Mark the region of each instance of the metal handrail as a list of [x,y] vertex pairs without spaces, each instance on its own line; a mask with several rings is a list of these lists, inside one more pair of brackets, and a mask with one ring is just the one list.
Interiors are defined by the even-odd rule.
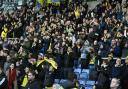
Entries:
[[[103,57],[100,59],[109,59],[107,57]],[[124,60],[127,58],[125,57],[120,58],[123,60]],[[115,57],[113,59],[115,60],[119,57]]]

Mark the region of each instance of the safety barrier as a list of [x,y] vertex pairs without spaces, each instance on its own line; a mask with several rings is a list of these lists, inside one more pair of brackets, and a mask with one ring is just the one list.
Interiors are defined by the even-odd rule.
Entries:
[[[123,60],[124,60],[127,58],[125,57],[120,58]],[[109,59],[106,57],[102,57],[102,59]],[[115,60],[119,57],[115,57],[113,59]]]

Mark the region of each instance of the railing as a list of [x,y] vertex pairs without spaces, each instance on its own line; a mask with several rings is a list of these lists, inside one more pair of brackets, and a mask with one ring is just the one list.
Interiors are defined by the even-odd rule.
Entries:
[[6,38],[9,40],[15,40],[20,38]]
[[[109,59],[107,57],[103,57],[100,59]],[[127,58],[125,57],[120,58],[123,60],[124,60]],[[115,60],[119,57],[115,57],[113,59]]]

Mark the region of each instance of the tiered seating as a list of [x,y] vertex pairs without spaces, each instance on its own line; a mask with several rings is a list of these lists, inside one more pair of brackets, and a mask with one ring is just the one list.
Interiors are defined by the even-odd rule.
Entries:
[[89,69],[84,69],[83,68],[82,73],[86,73],[89,74]]
[[[92,89],[94,84],[95,84],[95,81],[91,80],[89,80],[89,74],[91,69],[95,67],[93,65],[89,65],[89,69],[81,69],[80,65],[78,68],[74,68],[74,73],[76,74],[77,78],[77,79],[79,82],[80,86],[86,89]],[[67,80],[64,79],[55,79],[55,83],[61,84]]]
[[95,83],[95,81],[89,80],[86,82],[86,85],[93,86]]
[[80,86],[85,88],[86,89],[92,89],[94,84],[95,84],[95,81],[91,80],[89,80],[89,73],[90,69],[93,69],[94,67],[94,65],[89,65],[89,69],[82,69],[79,67],[74,69],[74,72],[77,76],[77,78],[80,84]]
[[84,87],[86,83],[86,81],[84,80],[78,80],[80,84],[81,87]]
[[74,73],[79,73],[80,74],[82,70],[81,68],[76,68],[75,70],[74,68]]

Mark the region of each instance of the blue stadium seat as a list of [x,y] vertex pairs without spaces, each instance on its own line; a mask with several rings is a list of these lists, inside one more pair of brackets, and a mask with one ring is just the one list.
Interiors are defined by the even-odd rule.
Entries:
[[85,73],[81,73],[80,75],[80,79],[87,80],[88,79],[88,75],[85,71]]
[[86,83],[86,85],[88,85],[93,86],[95,83],[95,81],[88,80]]
[[81,71],[81,68],[78,68],[74,69],[75,74],[76,73],[79,73],[80,75]]
[[78,80],[80,84],[80,86],[85,86],[86,82],[85,80],[80,80],[82,79]]
[[78,68],[81,68],[81,64],[80,65],[79,63]]
[[86,86],[85,89],[93,89],[93,86]]
[[92,64],[90,64],[89,67],[89,69],[94,69],[96,67]]
[[65,82],[66,81],[68,80],[65,79],[61,79],[59,83],[61,84]]
[[60,82],[60,79],[54,79],[56,80],[53,82],[58,83]]
[[83,68],[82,73],[86,73],[89,74],[89,69],[84,69]]

